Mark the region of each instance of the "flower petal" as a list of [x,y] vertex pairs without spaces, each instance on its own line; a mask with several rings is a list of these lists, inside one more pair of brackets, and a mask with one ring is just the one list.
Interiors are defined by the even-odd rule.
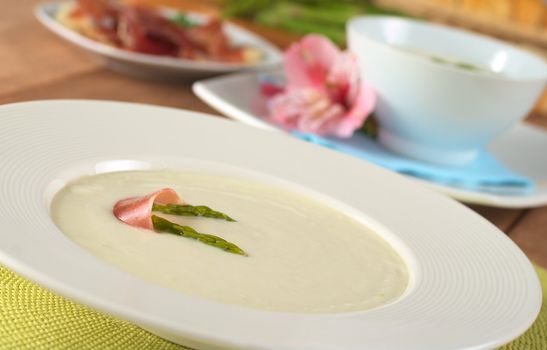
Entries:
[[351,106],[349,110],[337,124],[335,130],[333,130],[333,134],[342,138],[349,138],[357,128],[361,127],[369,114],[374,110],[376,103],[376,93],[367,83],[361,83],[357,95],[350,105]]
[[288,91],[275,95],[268,102],[268,106],[270,113],[270,118],[272,121],[286,129],[292,129],[297,128],[297,121],[306,111],[308,105],[313,103],[317,98],[317,92],[313,89],[299,89],[288,92]]
[[267,97],[271,97],[276,95],[284,91],[284,87],[268,82],[264,82],[260,84],[260,86],[261,94]]
[[345,52],[338,55],[330,68],[325,82],[332,100],[337,103],[347,104],[349,94],[353,92],[352,87],[358,87],[359,81],[359,71],[357,65],[355,55]]
[[330,103],[321,110],[320,115],[308,115],[302,116],[299,120],[298,129],[303,132],[316,134],[317,135],[327,135],[331,133],[331,124],[336,123],[336,121],[343,117],[344,113],[344,108],[339,104],[332,104]]
[[328,39],[322,35],[307,35],[299,42],[292,44],[288,50],[284,53],[284,67],[287,80],[287,88],[290,89],[306,87],[320,87],[324,85],[327,77],[328,71],[341,51]]

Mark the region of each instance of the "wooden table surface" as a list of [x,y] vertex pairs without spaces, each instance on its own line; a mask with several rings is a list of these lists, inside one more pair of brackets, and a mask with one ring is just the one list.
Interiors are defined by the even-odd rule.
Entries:
[[[218,114],[193,95],[190,82],[164,82],[145,80],[120,74],[106,69],[101,60],[66,42],[42,27],[33,16],[33,8],[39,1],[34,0],[0,1],[0,100],[1,104],[23,101],[46,99],[105,99],[146,103]],[[493,208],[472,205],[471,208],[492,222],[517,243],[530,259],[543,267],[547,267],[547,206],[537,208],[520,210]],[[294,36],[253,26],[254,29],[281,47],[285,47],[293,40]],[[537,116],[528,118],[529,122],[547,128],[547,118]]]

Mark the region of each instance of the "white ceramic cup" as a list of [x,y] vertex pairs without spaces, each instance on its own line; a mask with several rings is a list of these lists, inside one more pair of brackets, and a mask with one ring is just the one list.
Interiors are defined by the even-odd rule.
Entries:
[[[364,16],[352,20],[347,24],[348,47],[357,57],[362,78],[374,88],[378,95],[378,103],[375,113],[380,125],[379,140],[386,148],[403,155],[434,163],[455,166],[464,165],[473,161],[479,152],[488,142],[523,118],[531,109],[544,89],[547,76],[547,65],[543,59],[501,41],[476,34],[418,20],[381,16]],[[492,71],[488,72],[465,69],[457,66],[454,62],[464,62]],[[445,63],[440,63],[427,54],[442,58]]]

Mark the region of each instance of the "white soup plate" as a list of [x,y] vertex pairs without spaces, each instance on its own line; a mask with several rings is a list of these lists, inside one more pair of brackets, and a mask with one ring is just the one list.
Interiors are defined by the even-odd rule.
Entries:
[[[67,298],[136,324],[171,341],[199,349],[308,350],[395,350],[490,349],[510,341],[525,331],[535,320],[541,306],[541,287],[531,263],[510,239],[482,217],[453,200],[379,167],[278,133],[267,132],[238,123],[188,111],[127,103],[59,100],[5,105],[0,107],[0,222],[0,263],[31,280]],[[57,228],[50,218],[49,207],[52,196],[68,181],[80,176],[112,171],[163,168],[220,173],[285,186],[331,204],[369,227],[394,247],[406,262],[412,280],[403,296],[393,303],[367,311],[332,314],[307,314],[272,312],[228,305],[184,294],[155,285],[117,269],[84,251]]]

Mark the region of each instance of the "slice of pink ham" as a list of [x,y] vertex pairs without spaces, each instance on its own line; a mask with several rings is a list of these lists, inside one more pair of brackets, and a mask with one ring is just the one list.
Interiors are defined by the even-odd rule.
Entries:
[[119,201],[113,206],[113,214],[120,220],[131,226],[148,229],[153,229],[153,224],[151,218],[152,207],[154,203],[163,204],[184,204],[184,203],[173,189],[169,188],[165,188],[155,192],[144,196],[127,198]]

